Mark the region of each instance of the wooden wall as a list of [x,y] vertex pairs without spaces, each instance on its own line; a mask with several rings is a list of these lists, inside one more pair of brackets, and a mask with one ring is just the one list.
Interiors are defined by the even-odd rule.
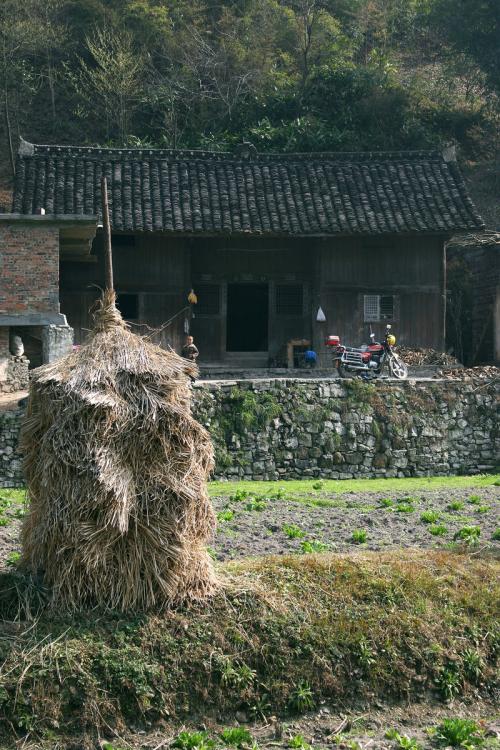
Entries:
[[[138,319],[130,322],[133,330],[143,333],[151,333],[150,329],[160,329],[173,316],[187,305],[187,297],[190,287],[190,250],[186,241],[155,234],[135,236],[135,244],[123,244],[113,236],[113,261],[116,293],[138,294]],[[75,341],[81,344],[91,326],[90,309],[99,295],[99,288],[103,285],[104,271],[102,259],[102,235],[99,234],[94,242],[93,252],[97,262],[72,262],[61,258],[61,287],[60,294],[61,312],[67,315],[69,324],[75,329]],[[170,345],[179,352],[184,338],[184,313],[166,327],[152,336],[152,340],[164,346]]]
[[[234,363],[234,357],[226,353],[227,285],[233,282],[269,284],[269,351],[261,362],[276,361],[283,346],[292,338],[312,338],[315,349],[326,356],[323,341],[326,334],[336,333],[353,346],[368,340],[369,326],[362,315],[364,294],[392,294],[397,299],[395,319],[391,321],[399,344],[444,348],[444,283],[443,238],[433,237],[307,239],[221,238],[174,238],[159,234],[137,234],[133,245],[116,239],[113,248],[115,286],[118,292],[139,295],[138,319],[133,322],[139,332],[160,328],[185,305],[190,286],[203,288],[204,283],[219,285],[221,306],[216,314],[198,314],[196,306],[191,326],[204,362]],[[81,342],[92,325],[89,310],[98,295],[104,274],[102,263],[102,237],[98,235],[93,244],[97,262],[73,262],[61,257],[61,310],[75,329],[75,340]],[[303,283],[304,303],[302,315],[278,315],[276,308],[276,286]],[[183,314],[152,338],[165,346],[169,345],[180,351],[184,338],[185,315]],[[325,324],[316,323],[316,312],[321,304],[327,319]],[[386,322],[371,324],[378,337],[382,335]]]
[[387,322],[393,326],[398,343],[405,346],[431,347],[440,350],[444,348],[444,263],[443,238],[432,237],[325,240],[319,243],[316,254],[315,279],[321,305],[327,319],[325,324],[314,324],[316,345],[318,349],[325,333],[338,335],[353,346],[368,340],[370,323],[364,322],[364,294],[395,295],[395,319],[370,324],[378,337],[382,337]]

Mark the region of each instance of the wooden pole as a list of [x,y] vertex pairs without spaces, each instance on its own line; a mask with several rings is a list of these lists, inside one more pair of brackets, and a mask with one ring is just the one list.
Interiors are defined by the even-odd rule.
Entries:
[[111,231],[109,215],[108,195],[107,188],[107,180],[104,175],[101,179],[101,187],[102,209],[103,223],[105,246],[105,252],[104,256],[105,264],[105,288],[112,291],[114,287],[113,280],[112,250],[111,241]]

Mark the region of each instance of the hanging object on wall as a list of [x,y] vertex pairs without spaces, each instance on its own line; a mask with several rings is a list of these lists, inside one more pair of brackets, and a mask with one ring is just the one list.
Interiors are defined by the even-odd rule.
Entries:
[[190,330],[189,319],[186,317],[184,320],[184,332],[186,335],[189,334]]
[[326,322],[326,317],[321,307],[319,305],[316,317],[316,321],[319,322]]
[[198,300],[197,296],[193,289],[191,289],[188,295],[188,302],[192,305],[193,305],[197,304]]

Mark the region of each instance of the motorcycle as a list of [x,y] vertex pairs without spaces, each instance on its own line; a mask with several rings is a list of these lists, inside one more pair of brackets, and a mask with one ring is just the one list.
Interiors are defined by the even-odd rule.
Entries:
[[397,340],[391,331],[391,325],[387,325],[383,343],[375,342],[375,333],[370,333],[370,344],[357,348],[341,345],[340,337],[334,335],[328,336],[325,343],[331,348],[334,365],[337,369],[340,377],[345,378],[353,374],[366,379],[374,379],[380,377],[384,366],[388,368],[390,375],[397,379],[405,379],[408,375],[408,366],[398,357],[393,348]]

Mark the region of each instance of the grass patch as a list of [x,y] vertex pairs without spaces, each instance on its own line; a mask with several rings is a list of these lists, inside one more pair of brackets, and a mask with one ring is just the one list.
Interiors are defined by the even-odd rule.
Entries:
[[[36,620],[22,625],[14,638],[7,625],[0,623],[0,710],[4,739],[13,741],[15,731],[41,737],[45,731],[86,732],[93,736],[109,727],[140,726],[162,720],[183,722],[194,713],[231,715],[240,708],[252,715],[281,715],[303,711],[324,701],[340,710],[351,701],[416,701],[423,690],[464,696],[494,691],[494,658],[500,646],[496,609],[500,594],[500,563],[444,552],[406,551],[380,554],[334,555],[294,555],[233,562],[220,567],[225,588],[209,602],[161,615],[139,614],[129,616],[91,612],[69,617],[42,611]],[[16,570],[0,576],[0,620],[12,620],[17,612],[24,621],[28,604],[33,614],[42,602],[37,582],[26,582]],[[463,661],[456,657],[468,650],[476,656]],[[188,748],[192,740],[187,737],[176,746]]]
[[[392,492],[410,495],[422,490],[457,489],[471,489],[491,486],[500,481],[500,475],[496,474],[483,475],[439,477],[339,480],[322,480],[321,492],[327,494],[341,494],[351,492],[378,492],[382,494]],[[279,488],[283,489],[286,498],[291,498],[297,495],[314,494],[319,491],[313,486],[318,484],[318,480],[256,481],[227,482],[223,481],[210,482],[209,487],[210,496],[220,496],[233,495],[237,492],[256,493],[269,496]]]

